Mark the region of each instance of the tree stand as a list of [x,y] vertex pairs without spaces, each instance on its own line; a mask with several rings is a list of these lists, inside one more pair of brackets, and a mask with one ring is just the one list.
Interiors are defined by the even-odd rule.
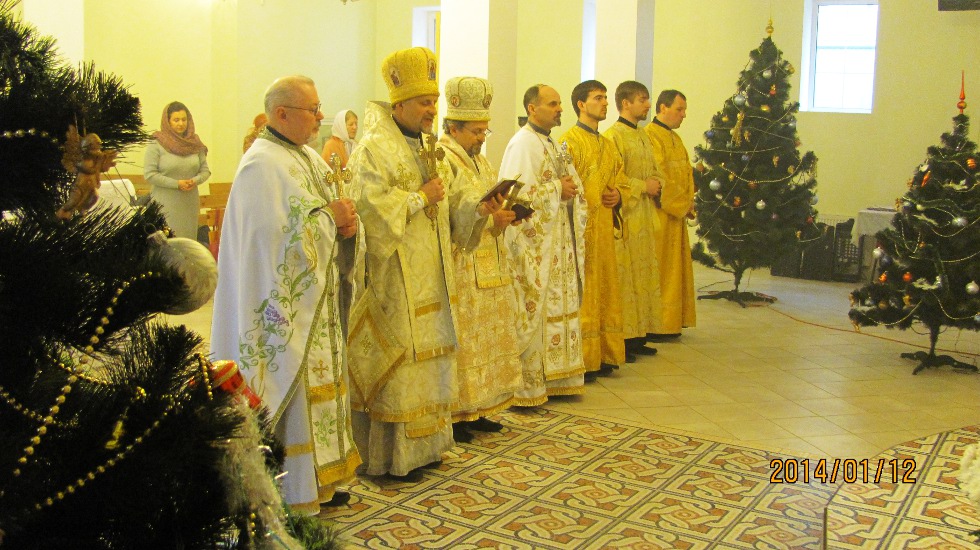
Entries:
[[965,371],[972,372],[978,372],[978,367],[958,360],[949,355],[936,355],[935,349],[939,334],[939,326],[930,326],[930,348],[928,353],[921,351],[906,353],[902,353],[900,357],[919,361],[920,363],[913,371],[913,375],[917,374],[922,370],[928,368],[934,368],[944,366],[948,366]]

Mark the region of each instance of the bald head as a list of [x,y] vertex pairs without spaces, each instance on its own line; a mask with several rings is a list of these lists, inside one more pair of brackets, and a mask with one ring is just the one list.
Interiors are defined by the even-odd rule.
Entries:
[[298,75],[279,78],[271,84],[265,93],[264,106],[269,126],[274,129],[294,143],[299,145],[307,143],[318,133],[323,114],[319,111],[320,103],[314,82],[310,78]]

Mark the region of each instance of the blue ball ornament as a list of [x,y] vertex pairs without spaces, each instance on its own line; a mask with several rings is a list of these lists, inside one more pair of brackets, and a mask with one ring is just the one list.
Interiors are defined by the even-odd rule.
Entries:
[[706,139],[711,139],[713,138],[715,134],[713,130],[709,130],[704,133]]

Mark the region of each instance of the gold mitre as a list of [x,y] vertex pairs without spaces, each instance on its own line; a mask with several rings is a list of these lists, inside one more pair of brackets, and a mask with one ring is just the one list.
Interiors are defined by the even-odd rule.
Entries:
[[445,96],[448,103],[446,118],[450,120],[467,121],[489,121],[491,117],[489,109],[492,100],[493,92],[492,86],[488,80],[476,77],[456,77],[447,81],[445,85]]
[[408,99],[425,95],[439,95],[436,56],[428,49],[421,46],[397,51],[387,57],[382,63],[382,75],[389,89],[390,101],[392,105],[399,103]]

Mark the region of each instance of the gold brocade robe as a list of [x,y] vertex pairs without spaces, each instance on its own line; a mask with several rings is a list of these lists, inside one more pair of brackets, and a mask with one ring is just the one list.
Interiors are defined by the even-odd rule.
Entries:
[[624,335],[628,338],[643,337],[647,334],[659,332],[662,322],[662,314],[659,265],[656,250],[655,232],[661,223],[654,198],[645,193],[647,179],[655,177],[663,180],[664,176],[657,165],[649,138],[643,130],[618,121],[603,134],[614,142],[623,160],[625,173],[628,178],[631,191],[630,197],[624,200],[623,215],[628,238],[618,241],[617,254],[620,271],[621,291],[623,298],[623,315]]
[[623,306],[616,250],[618,239],[630,238],[621,229],[614,228],[614,210],[601,205],[601,195],[608,188],[618,189],[624,202],[630,199],[630,189],[623,168],[622,160],[613,142],[598,133],[576,125],[561,137],[562,142],[567,143],[572,162],[582,181],[582,192],[588,204],[588,217],[585,231],[584,286],[582,294],[581,320],[584,364],[587,372],[598,371],[601,363],[619,365],[625,363],[625,353],[623,327]]
[[439,202],[436,219],[430,219],[419,201],[419,189],[430,177],[419,153],[420,140],[405,136],[392,119],[390,104],[370,101],[364,113],[365,134],[347,164],[353,174],[349,190],[365,229],[367,285],[352,307],[348,340],[354,435],[368,475],[406,475],[409,471],[440,459],[441,453],[452,448],[451,413],[458,399],[455,358],[457,297],[452,259],[452,242],[475,247],[487,219],[477,217],[479,193],[458,186],[445,159],[439,162],[438,171],[445,187],[445,199]]
[[660,230],[656,232],[657,255],[661,276],[662,325],[657,333],[666,334],[678,334],[683,327],[694,327],[696,322],[692,259],[686,222],[686,217],[693,207],[694,193],[693,171],[686,148],[678,134],[654,121],[644,127],[651,141],[655,158],[666,178],[661,194],[661,208],[657,210],[661,221]]
[[[458,327],[456,356],[459,392],[459,403],[453,411],[453,422],[468,421],[492,415],[510,406],[516,391],[522,387],[520,355],[517,342],[518,309],[508,250],[502,233],[495,237],[491,232],[493,221],[489,221],[476,248],[454,245],[453,252],[458,302],[455,315]],[[439,142],[446,151],[446,157],[461,186],[468,186],[481,195],[497,184],[497,176],[484,155],[469,156],[449,134],[443,134]]]

